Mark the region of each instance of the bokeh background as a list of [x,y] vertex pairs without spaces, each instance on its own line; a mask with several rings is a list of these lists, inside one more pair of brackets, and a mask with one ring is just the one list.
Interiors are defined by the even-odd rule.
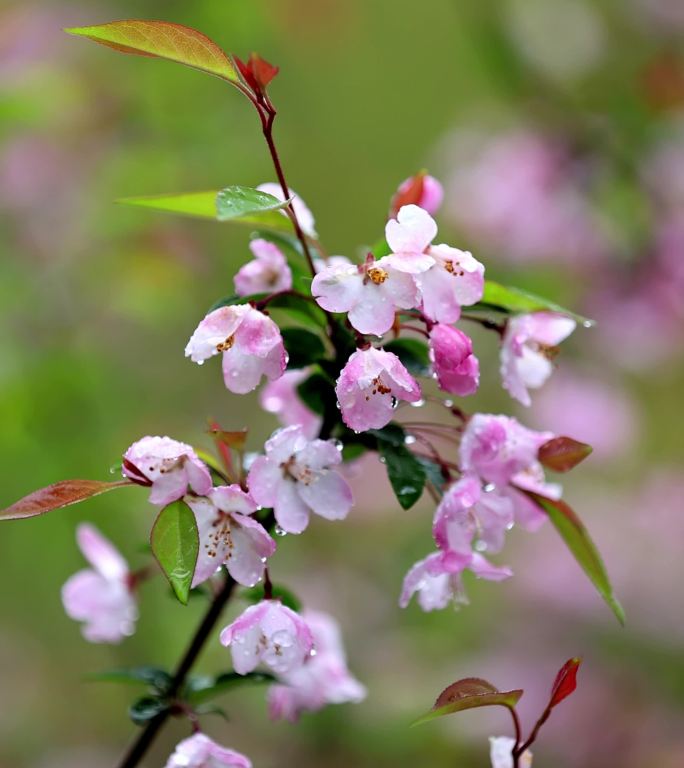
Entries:
[[[0,439],[3,505],[42,485],[67,477],[107,478],[126,447],[143,434],[166,434],[208,447],[207,415],[232,428],[250,426],[254,451],[277,424],[250,398],[227,394],[217,366],[195,367],[183,358],[184,342],[213,301],[231,292],[234,270],[248,259],[247,231],[127,209],[112,203],[117,197],[257,184],[273,177],[249,104],[219,81],[168,63],[125,57],[62,34],[61,27],[132,17],[163,18],[197,27],[240,56],[254,49],[283,68],[271,91],[280,112],[276,133],[290,182],[314,210],[327,249],[352,256],[381,234],[390,196],[401,179],[425,167],[444,182],[448,195],[439,217],[443,240],[474,251],[494,278],[543,293],[598,319],[594,330],[579,330],[564,348],[556,375],[522,419],[594,443],[596,453],[566,483],[566,497],[586,521],[607,561],[629,619],[620,630],[550,528],[534,535],[513,531],[499,561],[511,565],[516,577],[502,584],[468,582],[471,606],[425,616],[415,605],[401,612],[396,603],[403,573],[430,549],[430,503],[402,512],[372,460],[355,480],[359,502],[344,525],[315,521],[305,536],[282,539],[272,572],[313,607],[330,607],[342,622],[351,668],[370,690],[366,701],[305,716],[297,726],[267,721],[263,688],[225,696],[230,722],[208,718],[205,727],[216,738],[251,756],[256,766],[488,766],[486,735],[510,732],[505,713],[479,711],[409,731],[408,725],[451,680],[472,674],[527,691],[521,708],[530,725],[558,666],[571,655],[584,655],[579,689],[545,728],[534,764],[559,768],[673,768],[684,765],[683,453],[681,395],[684,382],[684,6],[680,0],[411,0],[109,1],[5,0],[0,6]],[[201,599],[179,607],[159,578],[144,587],[138,633],[119,647],[89,646],[61,609],[59,586],[83,564],[73,538],[77,521],[93,520],[139,567],[152,512],[142,490],[107,496],[41,519],[3,525],[0,534],[0,767],[5,768],[99,768],[113,765],[135,730],[125,713],[135,689],[86,681],[89,672],[138,663],[174,664],[203,608]],[[519,412],[498,385],[495,338],[475,335],[486,380],[472,408]],[[160,766],[187,726],[173,723],[145,765]],[[216,642],[208,648],[199,668],[210,672],[226,666],[226,653]]]

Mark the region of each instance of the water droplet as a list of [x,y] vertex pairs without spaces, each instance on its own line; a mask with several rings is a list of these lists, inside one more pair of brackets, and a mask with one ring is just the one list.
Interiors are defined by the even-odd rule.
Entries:
[[379,461],[384,464],[386,464],[386,458],[384,456],[380,456],[382,457],[379,457]]
[[341,452],[343,450],[344,446],[343,442],[339,440],[333,440],[333,443],[336,449]]
[[486,542],[485,542],[481,540],[477,540],[475,543],[475,548],[477,552],[486,552],[488,548]]
[[196,362],[198,363],[197,364],[201,366],[203,365],[205,361],[204,360],[200,360]]
[[276,525],[275,529],[274,529],[277,536],[283,537],[288,534],[287,533],[280,525]]
[[416,438],[415,436],[411,434],[407,434],[405,437],[404,442],[407,445],[411,445],[416,443]]
[[595,325],[595,321],[590,320],[586,320],[582,322],[582,326],[585,328],[591,328]]
[[311,656],[309,657],[315,657],[317,654],[317,650],[314,648],[312,648],[309,655]]
[[454,404],[454,401],[450,399],[447,399],[443,401],[443,405],[447,408],[452,408]]
[[121,467],[120,463],[116,463],[112,465],[111,465],[109,469],[109,473],[112,474],[116,474],[120,471]]
[[489,493],[494,491],[496,486],[492,483],[488,483],[483,487],[483,491],[487,493]]
[[411,407],[417,408],[421,408],[425,405],[425,401],[424,399],[420,399],[416,401],[411,403],[410,402]]
[[514,528],[514,522],[511,522],[506,525],[506,530],[510,531],[511,530]]

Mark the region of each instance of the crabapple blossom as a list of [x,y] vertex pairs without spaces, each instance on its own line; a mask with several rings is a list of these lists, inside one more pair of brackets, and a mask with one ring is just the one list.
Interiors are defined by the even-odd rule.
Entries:
[[219,353],[223,354],[223,373],[225,385],[232,393],[244,394],[256,388],[263,375],[270,380],[278,379],[285,370],[287,358],[281,334],[277,325],[271,318],[249,305],[222,306],[211,312],[202,320],[186,346],[185,355],[198,364]]
[[395,269],[388,256],[376,261],[370,253],[362,265],[338,263],[328,264],[319,271],[312,281],[311,290],[319,306],[330,312],[347,312],[350,324],[360,333],[381,336],[392,327],[397,309],[410,309],[418,305],[418,295],[415,282],[411,275]]
[[250,606],[234,621],[222,630],[219,640],[223,645],[230,648],[235,671],[239,674],[248,674],[262,662],[277,674],[284,675],[300,667],[310,657],[314,643],[312,631],[302,617],[276,600],[264,600],[257,604]]
[[178,743],[174,751],[168,759],[165,768],[252,768],[252,763],[246,756],[227,748],[221,746],[200,731],[190,737]]
[[149,500],[152,504],[165,506],[183,497],[189,489],[199,495],[206,495],[212,487],[211,476],[207,467],[199,458],[191,446],[164,436],[147,436],[132,444],[123,455],[122,473],[134,482],[151,488]]
[[261,293],[272,293],[292,289],[292,274],[286,258],[280,249],[274,244],[264,239],[256,239],[251,241],[249,246],[255,258],[239,269],[234,278],[234,282],[236,293],[241,296],[246,296]]
[[508,320],[501,347],[501,374],[504,387],[512,397],[528,407],[531,403],[528,388],[539,388],[546,382],[553,370],[552,360],[557,346],[575,330],[576,323],[572,318],[551,312],[538,312],[536,313],[516,316]]
[[492,490],[488,492],[484,491],[478,478],[467,474],[447,490],[436,510],[433,526],[433,535],[438,548],[444,551],[453,551],[463,554],[470,553],[474,537],[477,537],[476,548],[496,553],[502,549],[506,530],[512,526],[514,506],[511,499]]
[[397,401],[418,402],[421,398],[421,387],[408,372],[397,356],[393,353],[370,347],[366,349],[358,349],[352,354],[341,372],[336,385],[336,393],[341,411],[342,419],[349,428],[357,432],[384,427],[391,420]]
[[276,431],[265,445],[266,455],[256,458],[250,467],[248,485],[253,498],[261,506],[272,507],[277,523],[283,531],[290,533],[300,533],[308,526],[311,512],[330,520],[344,519],[353,505],[352,492],[347,482],[334,468],[342,463],[341,453],[333,440],[307,439],[301,426],[295,425]]
[[211,577],[224,562],[228,571],[235,581],[245,586],[252,587],[262,578],[266,559],[274,553],[276,544],[264,527],[250,516],[257,509],[252,497],[237,485],[215,487],[204,497],[187,496],[185,500],[194,512],[199,532],[199,552],[192,585],[193,587]]
[[[514,762],[512,752],[516,744],[515,739],[508,737],[490,737],[490,756],[492,768],[513,768]],[[532,754],[528,749],[520,756],[519,763],[519,768],[531,768],[532,764]]]
[[463,434],[460,447],[460,465],[463,472],[476,474],[486,482],[495,486],[498,493],[505,495],[513,500],[516,521],[531,531],[536,529],[547,519],[544,513],[518,489],[532,491],[553,499],[560,498],[562,490],[559,485],[545,482],[543,469],[537,458],[539,448],[555,435],[550,432],[537,432],[526,428],[513,418],[501,415],[475,414],[468,422]]
[[407,607],[413,595],[417,594],[418,603],[424,612],[445,608],[451,601],[456,605],[467,604],[468,600],[463,589],[461,574],[466,569],[470,570],[479,578],[495,581],[503,580],[513,575],[509,568],[494,566],[479,553],[471,552],[466,554],[454,551],[433,553],[414,564],[408,572],[403,583],[399,604],[403,608]]
[[283,426],[300,425],[306,438],[313,439],[318,435],[322,421],[321,417],[310,410],[298,395],[297,388],[310,374],[305,368],[296,370],[287,370],[280,378],[265,385],[259,395],[260,406],[266,411],[275,414]]
[[77,544],[92,567],[76,573],[62,587],[62,600],[66,613],[70,618],[83,622],[82,633],[86,640],[96,643],[117,643],[133,633],[138,614],[137,604],[132,591],[132,578],[125,560],[114,546],[91,525],[84,523],[77,527]]
[[424,314],[433,322],[454,323],[460,318],[461,306],[474,304],[482,298],[484,286],[484,266],[469,253],[444,244],[432,245],[432,241],[437,233],[437,225],[427,212],[415,205],[408,205],[400,208],[396,219],[392,219],[386,223],[386,239],[392,251],[386,261],[398,270],[404,271],[414,276],[419,292]]
[[327,704],[358,703],[366,697],[366,689],[348,671],[339,627],[333,618],[326,613],[315,611],[307,611],[302,614],[302,618],[307,622],[313,634],[315,649],[315,654],[306,663],[290,672],[280,676],[278,684],[271,686],[268,693],[269,712],[272,719],[285,719],[295,723],[303,711],[318,711]]
[[399,186],[393,198],[391,208],[394,216],[404,204],[415,204],[426,211],[431,215],[435,214],[442,204],[444,195],[441,183],[436,178],[424,172],[422,172],[404,180]]
[[[292,200],[291,204],[301,228],[306,234],[314,237],[316,236],[314,216],[308,207],[301,198],[292,189],[288,189]],[[256,186],[258,190],[271,195],[282,202],[286,199],[279,183],[267,182]],[[283,211],[283,215],[288,215]]]
[[433,370],[440,388],[444,391],[461,396],[467,396],[477,391],[479,384],[479,360],[473,353],[471,339],[464,333],[458,329],[446,324],[435,324],[429,332],[429,352]]

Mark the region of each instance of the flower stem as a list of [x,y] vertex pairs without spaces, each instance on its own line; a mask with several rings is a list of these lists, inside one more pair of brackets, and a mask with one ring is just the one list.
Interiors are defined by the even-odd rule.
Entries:
[[[208,610],[197,629],[184,655],[179,663],[167,693],[168,698],[174,698],[182,689],[186,681],[187,677],[232,595],[236,583],[227,573],[223,587],[211,603]],[[171,714],[171,710],[166,710],[150,720],[119,764],[119,768],[136,768],[153,743],[156,736],[164,725]]]
[[[291,196],[273,136],[273,125],[276,115],[276,110],[269,102],[265,108],[266,112],[265,116],[260,110],[260,115],[262,119],[262,131],[268,147],[276,173],[279,182],[285,199],[289,199]],[[302,230],[292,203],[290,203],[288,209],[295,231],[295,233],[300,243],[312,276],[316,276],[316,272],[307,239]]]

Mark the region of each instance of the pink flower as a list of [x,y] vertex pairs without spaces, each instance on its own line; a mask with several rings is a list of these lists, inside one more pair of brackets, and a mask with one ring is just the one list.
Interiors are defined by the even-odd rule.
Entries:
[[249,587],[253,586],[262,578],[266,559],[275,552],[275,543],[264,527],[249,516],[257,510],[253,499],[237,485],[214,487],[206,497],[186,497],[186,501],[195,514],[198,526],[200,547],[192,587],[211,577],[224,562],[230,574],[238,583]]
[[396,402],[402,400],[415,403],[421,399],[421,390],[419,385],[406,369],[395,354],[371,347],[367,349],[357,349],[350,357],[342,371],[336,385],[336,392],[344,423],[351,429],[357,432],[384,427],[391,420]]
[[481,555],[477,553],[462,554],[455,552],[436,552],[415,563],[405,577],[399,602],[401,608],[407,607],[413,595],[417,593],[419,606],[426,612],[447,607],[451,601],[456,605],[467,604],[468,601],[463,589],[461,574],[466,568],[472,571],[477,577],[498,582],[513,575],[509,568],[494,566]]
[[503,547],[505,532],[512,526],[514,506],[511,499],[494,491],[485,492],[482,488],[480,480],[473,476],[466,475],[447,490],[436,510],[433,526],[433,535],[438,548],[447,552],[456,552],[464,555],[470,553],[475,538],[477,551],[499,552]]
[[395,269],[389,256],[376,261],[370,254],[363,265],[343,264],[329,264],[323,267],[313,279],[311,290],[317,302],[323,309],[333,312],[347,312],[350,324],[361,333],[381,336],[393,326],[396,309],[410,309],[418,305],[418,296],[415,283],[411,275]]
[[[513,768],[514,764],[512,751],[516,744],[515,739],[508,737],[490,737],[490,756],[492,768]],[[531,768],[532,764],[532,753],[527,749],[520,757],[519,768]]]
[[185,355],[198,364],[219,353],[223,353],[223,374],[226,388],[235,393],[244,394],[255,389],[264,375],[270,380],[278,379],[284,372],[287,360],[282,338],[276,323],[261,312],[246,304],[221,307],[208,314],[196,329],[186,347]]
[[501,373],[504,387],[512,397],[528,407],[531,403],[528,388],[539,388],[546,382],[553,370],[552,359],[558,345],[574,331],[576,323],[573,319],[556,313],[546,312],[539,312],[511,318],[507,324],[501,350]]
[[414,203],[431,215],[435,214],[442,204],[444,195],[441,183],[431,175],[422,172],[406,179],[400,184],[392,201],[392,213],[396,214],[403,205]]
[[357,703],[366,698],[366,689],[348,671],[339,627],[332,617],[325,613],[309,611],[301,615],[313,633],[315,652],[303,665],[286,674],[280,676],[280,682],[269,689],[268,697],[269,713],[272,719],[286,719],[295,723],[303,711],[320,711],[326,704]]
[[311,512],[330,520],[344,519],[353,505],[352,493],[347,481],[333,468],[341,464],[342,456],[333,440],[307,440],[301,426],[297,425],[277,430],[265,445],[266,455],[258,457],[251,465],[248,478],[248,484],[252,496],[259,505],[273,508],[275,517],[282,530],[291,533],[301,533],[308,525]]
[[220,632],[220,641],[223,645],[230,646],[234,669],[239,674],[247,674],[263,663],[279,675],[286,674],[300,667],[310,656],[314,642],[312,633],[306,622],[295,612],[275,600],[266,600],[249,607],[234,621]]
[[386,239],[393,253],[385,259],[391,266],[415,276],[422,303],[423,312],[433,321],[443,323],[455,322],[460,318],[461,306],[474,304],[482,298],[484,283],[484,266],[469,253],[444,244],[432,245],[432,241],[437,233],[437,225],[426,211],[412,204],[400,208],[396,218],[386,222]]
[[[292,206],[302,229],[306,234],[314,237],[316,236],[315,225],[313,214],[301,198],[291,189],[289,190],[292,200]],[[256,189],[271,195],[282,202],[285,199],[280,184],[270,182],[261,184]],[[283,215],[286,215],[283,211]]]
[[444,324],[435,324],[431,330],[429,342],[432,364],[440,389],[461,396],[467,396],[477,391],[479,384],[479,360],[473,355],[471,339],[460,330]]
[[225,748],[219,745],[203,733],[198,732],[178,744],[166,764],[165,768],[252,768],[252,763],[247,757],[230,749]]
[[151,486],[149,502],[156,505],[165,506],[184,496],[190,487],[197,495],[206,495],[212,487],[212,481],[208,468],[199,458],[191,446],[168,437],[146,436],[130,446],[123,457],[122,473],[134,482],[146,486]]
[[299,425],[307,438],[312,439],[318,435],[322,421],[321,417],[310,410],[298,395],[297,388],[310,374],[305,370],[287,370],[280,378],[275,381],[267,383],[260,392],[259,399],[261,407],[266,411],[275,414],[283,426],[290,426]]
[[527,496],[519,492],[517,488],[533,491],[550,498],[561,498],[561,486],[545,482],[543,469],[537,458],[539,447],[555,436],[550,432],[537,432],[526,428],[511,417],[487,414],[475,414],[469,421],[463,434],[460,447],[460,465],[463,472],[475,474],[496,487],[497,492],[510,498],[513,502],[516,521],[530,530],[536,530],[547,517]]
[[88,641],[98,643],[116,643],[133,634],[135,622],[138,617],[137,605],[131,589],[131,576],[126,561],[110,542],[99,533],[96,528],[88,524],[80,524],[77,529],[77,541],[80,549],[93,568],[79,571],[65,583],[62,589],[62,600],[67,616],[83,623],[82,634]]
[[255,258],[243,266],[234,277],[234,282],[236,293],[241,296],[246,296],[261,293],[273,293],[292,289],[292,274],[286,258],[280,249],[274,244],[264,239],[256,239],[251,241],[249,246]]

